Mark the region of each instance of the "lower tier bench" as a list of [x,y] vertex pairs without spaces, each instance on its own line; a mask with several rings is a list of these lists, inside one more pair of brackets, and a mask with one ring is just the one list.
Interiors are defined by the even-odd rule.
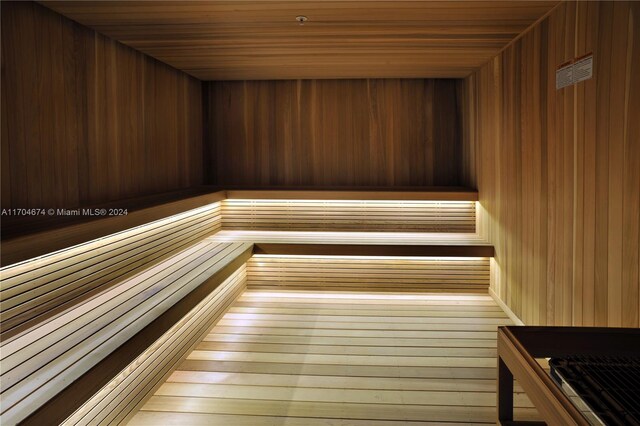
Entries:
[[262,254],[338,255],[399,256],[474,257],[494,257],[494,246],[474,233],[418,233],[396,232],[340,232],[288,231],[255,231],[221,230],[211,237],[220,242],[251,242],[255,244],[255,252]]
[[475,234],[461,233],[345,232],[261,231],[221,230],[212,237],[215,241],[228,242],[251,241],[254,245],[254,255],[248,263],[248,288],[276,290],[316,290],[418,292],[466,292],[487,293],[490,280],[490,259],[494,254],[494,247]]
[[[180,358],[227,308],[244,289],[246,282],[245,264],[252,252],[252,243],[220,242],[207,238],[91,297],[1,342],[1,387],[2,409],[0,421],[3,425],[18,424],[59,424],[73,414],[68,424],[104,424],[121,422],[146,395],[144,391],[150,389],[156,381],[169,371]],[[166,340],[161,337],[180,332],[179,339]]]

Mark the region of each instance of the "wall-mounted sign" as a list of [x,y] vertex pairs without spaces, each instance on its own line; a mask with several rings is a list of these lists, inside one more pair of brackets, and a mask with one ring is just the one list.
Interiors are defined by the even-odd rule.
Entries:
[[590,53],[559,65],[556,71],[556,89],[560,89],[567,86],[592,78],[593,72],[593,54]]

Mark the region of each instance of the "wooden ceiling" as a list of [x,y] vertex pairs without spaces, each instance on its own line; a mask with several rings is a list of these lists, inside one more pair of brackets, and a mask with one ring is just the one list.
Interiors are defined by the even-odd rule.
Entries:
[[[214,1],[46,1],[42,4],[76,21],[203,80],[303,79],[324,78],[392,78],[463,77],[485,63],[520,33],[555,6],[559,1],[247,1]],[[305,25],[299,25],[295,19],[299,14],[309,17]]]

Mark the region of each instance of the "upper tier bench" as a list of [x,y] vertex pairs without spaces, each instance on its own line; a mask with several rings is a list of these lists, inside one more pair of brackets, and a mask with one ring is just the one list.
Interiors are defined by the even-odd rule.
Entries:
[[303,231],[408,232],[446,232],[475,233],[476,203],[477,195],[475,191],[462,190],[448,191],[289,191],[282,190],[263,191],[227,191],[227,197],[222,202],[222,228],[226,230],[264,230]]
[[214,237],[219,241],[244,241],[255,243],[255,253],[276,254],[336,255],[493,257],[494,247],[475,233],[475,202],[479,198],[476,190],[449,187],[392,191],[384,190],[226,190],[226,197],[222,202],[222,230]]

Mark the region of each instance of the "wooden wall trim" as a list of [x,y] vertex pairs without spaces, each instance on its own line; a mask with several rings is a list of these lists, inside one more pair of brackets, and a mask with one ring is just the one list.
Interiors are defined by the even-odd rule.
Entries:
[[493,289],[489,287],[488,292],[489,294],[505,313],[514,323],[516,325],[522,326],[526,324],[510,309],[508,305],[503,302],[498,296]]
[[513,38],[507,44],[501,48],[499,52],[491,58],[488,62],[499,56],[506,50],[516,43],[523,37],[532,30],[539,25],[551,15],[557,8],[561,6],[564,0],[558,0],[555,5],[552,5],[547,12],[546,12],[533,22],[526,28]]
[[226,199],[239,199],[296,200],[387,200],[408,201],[412,200],[441,201],[478,201],[478,194],[476,190],[459,187],[444,187],[440,188],[430,188],[422,190],[399,190],[395,191],[383,190],[226,190]]

